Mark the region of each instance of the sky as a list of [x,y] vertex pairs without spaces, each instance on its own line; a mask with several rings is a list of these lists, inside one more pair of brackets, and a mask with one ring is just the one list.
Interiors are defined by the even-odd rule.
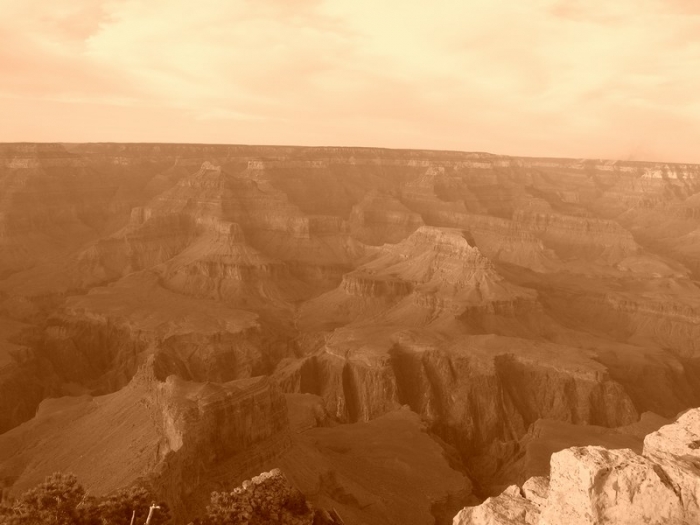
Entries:
[[687,0],[5,0],[0,0],[0,142],[172,142],[360,146],[484,151],[501,154],[700,163],[700,0]]

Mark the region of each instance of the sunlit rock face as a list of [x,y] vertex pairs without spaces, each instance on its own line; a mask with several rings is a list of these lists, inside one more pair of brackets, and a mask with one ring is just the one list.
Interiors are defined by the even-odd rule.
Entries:
[[[183,518],[203,509],[207,494],[217,488],[213,480],[224,472],[228,482],[237,481],[283,454],[291,445],[285,399],[275,384],[263,377],[220,384],[186,382],[171,375],[166,381],[156,385],[147,401],[160,437],[158,451],[160,460],[151,475],[152,483],[163,497],[177,506],[179,515]],[[208,472],[197,481],[191,479],[194,472]]]
[[[14,480],[13,494],[31,487],[45,477],[44,468],[74,472],[92,495],[101,496],[138,481],[146,483],[178,513],[178,523],[202,511],[211,491],[219,487],[213,481],[216,471],[226,471],[229,482],[238,483],[270,461],[281,456],[292,446],[285,398],[277,386],[264,377],[217,383],[201,383],[184,380],[172,375],[161,381],[154,375],[152,358],[140,368],[131,381],[117,392],[101,396],[77,396],[43,401],[35,417],[28,422],[0,435],[0,477]],[[43,467],[35,462],[42,454],[46,460]],[[192,476],[197,472],[209,475]]]
[[531,478],[521,487],[513,485],[496,497],[489,498],[479,506],[465,508],[453,519],[453,525],[507,524],[512,525],[551,525],[564,523],[578,525],[607,524],[631,525],[641,523],[664,524],[678,524],[695,523],[700,519],[700,477],[697,464],[700,453],[700,409],[693,409],[680,416],[676,422],[646,436],[642,456],[628,449],[610,450],[600,447],[575,447],[558,452],[551,457],[551,471],[549,479],[540,477]]
[[[175,508],[204,508],[208,489],[227,486],[286,463],[285,474],[311,493],[321,487],[322,508],[337,508],[360,522],[391,523],[392,512],[405,523],[450,522],[458,508],[550,474],[550,456],[571,446],[607,446],[611,452],[591,452],[584,468],[625,463],[618,446],[642,451],[642,437],[700,402],[700,168],[693,165],[527,158],[469,152],[176,144],[13,144],[0,146],[0,432],[58,431],[63,412],[85,432],[101,419],[82,416],[104,401],[117,412],[145,366],[150,372],[150,406],[164,409],[130,415],[135,423],[147,416],[157,437],[139,433],[152,460],[133,459],[150,472],[158,461],[169,462],[160,477],[150,477]],[[542,483],[510,492],[475,512],[544,517]],[[49,449],[24,447],[20,438],[12,449],[37,468],[5,476],[4,484],[25,488],[41,476]],[[375,477],[423,487],[404,500],[405,488],[366,481],[341,455],[377,454]],[[391,461],[393,437],[405,433],[431,460],[418,464],[405,454],[401,466]],[[260,441],[250,463],[234,467],[223,460],[221,469],[212,465]],[[306,414],[303,425],[290,430],[283,421],[299,409]],[[304,462],[328,466],[322,479],[307,473]],[[178,476],[190,467],[201,474],[196,485]],[[369,448],[349,445],[351,434],[370,439]],[[645,473],[645,460],[630,460],[630,467]],[[2,455],[0,469],[20,468]],[[114,478],[128,484],[133,471]],[[432,503],[420,495],[433,486]],[[326,448],[312,434],[334,442]],[[420,486],[419,469],[431,483]]]

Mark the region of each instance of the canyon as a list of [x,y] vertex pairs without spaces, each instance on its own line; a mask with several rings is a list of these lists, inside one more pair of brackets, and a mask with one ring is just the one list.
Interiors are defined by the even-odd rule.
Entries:
[[[0,144],[0,487],[7,498],[20,493],[55,471],[73,472],[90,493],[99,497],[135,482],[144,483],[172,508],[178,524],[202,514],[213,491],[229,491],[262,472],[278,469],[317,508],[330,510],[347,524],[448,524],[459,513],[461,523],[552,523],[576,513],[561,500],[576,476],[611,468],[622,481],[631,469],[655,498],[698,489],[688,451],[672,451],[657,439],[688,425],[700,403],[700,165],[597,160],[528,158],[446,151],[178,144],[16,144]],[[691,510],[671,502],[666,517],[681,524]]]

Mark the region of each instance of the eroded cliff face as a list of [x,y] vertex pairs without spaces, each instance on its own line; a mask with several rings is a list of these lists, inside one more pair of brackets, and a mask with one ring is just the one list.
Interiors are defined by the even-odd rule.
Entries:
[[512,486],[496,497],[487,499],[481,506],[464,508],[454,519],[453,525],[472,524],[534,525],[573,524],[677,524],[696,523],[700,518],[700,474],[697,467],[700,438],[700,409],[693,409],[680,416],[675,423],[663,427],[645,438],[643,453],[639,455],[628,449],[610,450],[600,447],[579,447],[567,449],[552,455],[550,477],[531,478],[522,487]]
[[[284,410],[271,401],[275,388],[293,396],[312,396],[325,424],[338,425],[337,439],[377,421],[377,433],[406,424],[414,431],[421,425],[436,437],[453,464],[469,474],[478,496],[494,495],[529,471],[525,459],[552,453],[542,428],[599,428],[602,434],[629,427],[648,410],[666,418],[700,403],[699,292],[694,279],[700,264],[700,170],[697,166],[559,159],[526,159],[478,153],[385,150],[381,149],[132,144],[21,145],[0,146],[0,431],[12,431],[33,418],[43,399],[61,396],[116,396],[129,389],[139,368],[150,362],[156,382],[167,381],[175,400],[173,436],[185,436],[190,423],[212,437],[232,419],[246,429],[245,413],[262,407],[282,418]],[[383,508],[370,518],[392,515],[385,505],[360,488],[359,474],[339,489],[340,477],[328,472],[322,480],[307,478],[305,487],[324,486],[326,495],[358,519],[368,520],[362,501]],[[273,383],[243,402],[226,386],[232,381],[249,381],[267,375]],[[208,405],[179,380],[212,384],[200,392],[242,407],[239,415]],[[442,516],[456,499],[441,487],[435,504]],[[225,484],[223,472],[197,464],[203,476]],[[192,441],[185,458],[213,445],[204,438]],[[391,420],[406,406],[419,423]],[[431,504],[421,499],[421,511],[406,511],[429,520]],[[184,479],[172,498],[190,498]],[[307,457],[325,457],[336,452],[307,450]],[[177,454],[165,438],[160,453]],[[557,429],[564,445],[573,431]],[[386,498],[400,498],[401,490],[391,490]],[[174,473],[190,460],[173,462]],[[389,443],[380,452],[391,455]]]
[[281,456],[291,445],[285,398],[275,384],[263,377],[224,383],[190,383],[170,375],[165,382],[156,384],[147,400],[160,437],[158,452],[160,460],[151,475],[151,482],[160,495],[175,504],[180,522],[202,510],[210,492],[218,488],[219,483],[228,484],[243,479],[267,462]]
[[383,323],[414,326],[447,323],[462,315],[474,315],[474,309],[483,312],[496,309],[498,305],[528,303],[535,307],[536,292],[509,283],[500,276],[489,259],[483,256],[477,247],[472,245],[462,230],[422,226],[404,240],[394,245],[384,245],[366,258],[367,262],[345,276],[340,286],[334,290],[308,301],[300,310],[297,322],[299,326],[314,327],[321,321],[338,325],[352,324],[356,325],[380,317]]
[[[277,386],[264,376],[228,382],[202,383],[187,381],[172,375],[162,381],[157,378],[152,357],[139,370],[128,384],[117,392],[101,396],[66,397],[44,401],[33,419],[0,436],[0,478],[8,482],[14,495],[43,480],[46,469],[74,472],[92,495],[101,496],[138,481],[145,483],[174,509],[179,524],[202,511],[211,491],[237,483],[259,470],[267,462],[284,454],[291,445],[285,398]],[[47,464],[36,464],[37,454],[47,454]]]
[[448,345],[424,332],[413,331],[390,334],[379,334],[357,341],[331,340],[323,350],[301,361],[283,361],[275,374],[284,390],[319,395],[328,413],[341,422],[367,421],[403,405],[420,414],[431,430],[459,452],[481,494],[491,493],[502,481],[501,466],[520,452],[520,440],[538,419],[550,419],[581,425],[622,426],[636,421],[639,416],[634,404],[621,384],[612,379],[606,368],[573,348],[518,339],[492,336],[467,336]]
[[159,285],[157,274],[138,273],[110,287],[97,288],[88,294],[71,298],[62,309],[45,320],[41,327],[25,328],[13,337],[24,346],[11,354],[3,369],[5,380],[1,385],[7,395],[2,400],[17,408],[5,413],[3,431],[29,418],[44,397],[81,393],[96,395],[114,392],[129,383],[139,367],[151,357],[156,375],[162,380],[173,373],[186,380],[223,382],[271,373],[279,359],[293,355],[293,343],[284,328],[261,319],[257,314],[224,306],[210,299],[198,299],[174,293]]

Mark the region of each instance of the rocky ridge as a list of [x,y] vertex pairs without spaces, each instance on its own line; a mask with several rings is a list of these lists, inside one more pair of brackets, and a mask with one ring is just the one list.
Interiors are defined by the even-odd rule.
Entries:
[[557,524],[584,525],[600,524],[631,525],[639,523],[681,525],[696,523],[700,520],[700,415],[700,409],[692,409],[679,417],[677,421],[646,436],[642,455],[627,449],[610,450],[600,447],[574,447],[553,454],[551,458],[551,472],[549,478],[537,477],[529,479],[522,487],[510,486],[498,496],[489,498],[479,506],[465,508],[453,519],[453,525],[553,525]]

